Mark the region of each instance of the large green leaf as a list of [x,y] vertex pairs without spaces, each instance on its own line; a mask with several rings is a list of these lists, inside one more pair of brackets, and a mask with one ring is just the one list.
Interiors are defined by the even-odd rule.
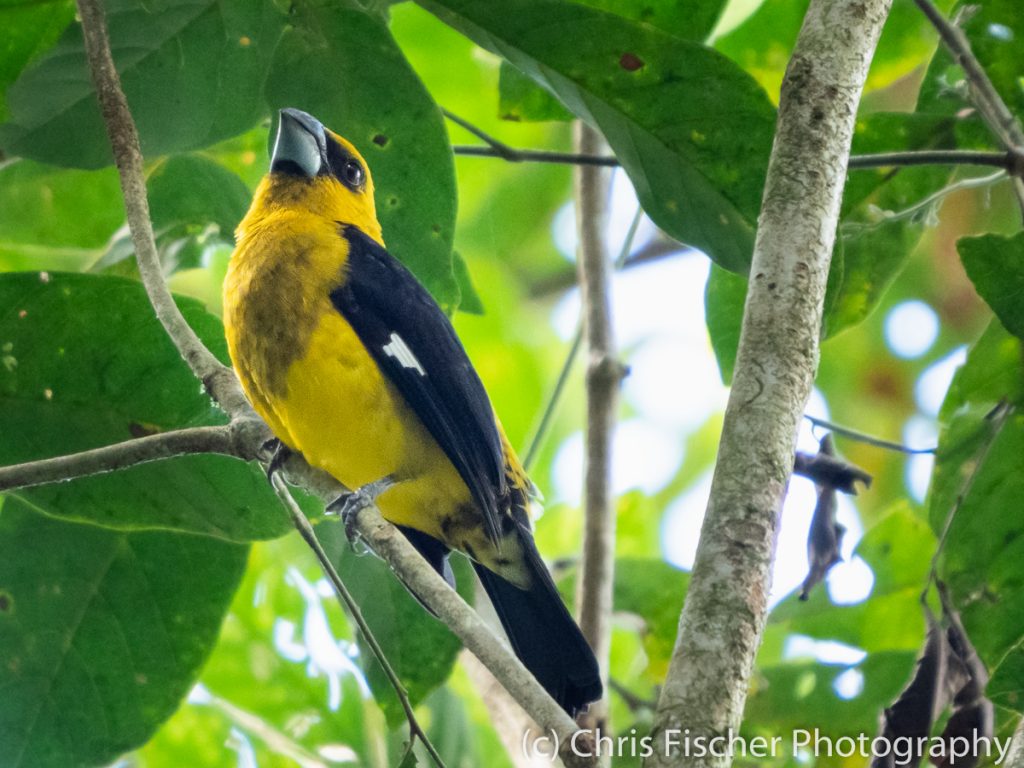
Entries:
[[724,0],[571,0],[575,3],[616,14],[625,18],[658,28],[676,37],[697,41],[704,41],[711,32],[725,5]]
[[988,235],[962,239],[956,244],[964,266],[977,291],[993,310],[1005,328],[1019,338],[1024,339],[1024,232],[1011,237]]
[[60,768],[106,764],[125,751],[142,744],[175,709],[191,687],[213,645],[222,620],[244,571],[247,547],[206,537],[169,532],[117,532],[90,525],[73,524],[30,513],[23,502],[8,498],[0,512],[0,654],[0,743],[4,768]]
[[20,269],[53,269],[78,270],[97,259],[105,243],[124,221],[123,209],[109,203],[120,196],[116,170],[85,171],[56,168],[25,160],[9,164],[0,169],[0,266],[5,272]]
[[74,4],[68,0],[51,0],[51,2],[23,3],[0,5],[0,28],[4,28],[4,34],[0,41],[0,121],[7,118],[5,92],[30,60],[54,43],[62,31],[74,19]]
[[[573,0],[572,2],[611,13],[658,28],[675,37],[701,42],[707,39],[725,4],[719,0]],[[507,62],[503,61],[500,68],[499,89],[500,104],[499,113],[503,119],[519,121],[569,120],[573,117],[557,99]]]
[[643,621],[644,627],[642,632],[643,646],[648,662],[647,674],[656,681],[662,680],[670,661],[678,629],[679,619],[689,581],[689,574],[659,559],[651,558],[620,558],[616,558],[613,598],[614,611],[633,614]]
[[[0,277],[0,337],[3,341],[0,381],[0,465],[51,457],[123,441],[142,434],[189,426],[224,423],[225,417],[201,390],[156,319],[140,284],[125,279],[68,274],[20,273]],[[49,515],[123,529],[177,529],[242,541],[280,536],[290,529],[288,520],[258,468],[225,456],[190,456],[157,462],[110,474],[15,492],[25,503]],[[225,343],[219,321],[190,299],[179,302],[187,320],[218,355],[225,357]]]
[[297,107],[307,111],[354,144],[364,156],[373,175],[378,213],[389,250],[415,273],[442,305],[452,308],[458,302],[458,287],[451,263],[456,206],[454,166],[440,111],[405,59],[386,27],[375,18],[324,0],[304,0],[295,5],[292,21],[276,52],[267,86],[267,98],[272,108]]
[[[462,644],[442,622],[432,616],[406,589],[384,562],[374,557],[359,557],[348,542],[342,524],[327,523],[317,527],[324,546],[337,566],[339,574],[349,589],[414,706],[448,679]],[[363,638],[359,636],[359,663],[390,725],[396,725],[405,719],[404,711],[382,669]],[[460,593],[470,604],[473,599],[475,579],[468,561],[456,554],[451,561]]]
[[[265,114],[261,90],[270,56],[284,21],[273,0],[159,0],[150,4],[131,0],[114,0],[105,4],[113,56],[147,156],[203,147],[246,130]],[[68,29],[56,46],[27,68],[7,92],[10,122],[0,127],[0,146],[9,154],[72,167],[95,168],[111,163],[111,153],[87,68],[80,27],[76,25]]]
[[[978,653],[990,668],[1024,636],[1024,573],[1020,567],[1024,553],[1024,538],[1017,510],[1024,495],[1024,474],[1021,470],[1024,449],[1024,360],[1021,341],[1010,334],[995,320],[969,352],[966,363],[956,374],[940,413],[943,424],[928,503],[929,520],[934,531],[943,531],[950,510],[957,509],[950,525],[939,574],[946,581]],[[992,411],[1002,400],[1017,407],[1011,415],[999,417]],[[1024,692],[1024,679],[1018,679],[1019,688]]]
[[513,121],[570,121],[573,116],[551,93],[541,87],[506,61],[502,61],[500,66],[499,81],[499,114],[502,119]]
[[[237,175],[222,165],[202,155],[186,154],[173,156],[157,166],[147,179],[147,189],[152,223],[164,270],[168,272],[202,265],[204,252],[215,244],[234,244],[234,231],[249,207],[252,192]],[[123,228],[95,267],[101,269],[134,256],[134,248],[129,232]]]
[[[766,95],[753,80],[725,57],[698,44],[668,35],[650,26],[582,6],[544,0],[420,0],[422,6],[487,49],[498,54],[556,95],[573,113],[599,127],[630,176],[647,213],[671,236],[701,249],[726,268],[743,273],[748,267],[774,123],[774,112]],[[723,125],[743,125],[743,130],[722,130]]]

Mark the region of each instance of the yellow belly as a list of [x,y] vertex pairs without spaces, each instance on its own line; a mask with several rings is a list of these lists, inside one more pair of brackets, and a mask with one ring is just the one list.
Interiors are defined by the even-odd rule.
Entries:
[[326,313],[311,337],[305,355],[291,365],[286,378],[287,387],[283,397],[270,396],[268,421],[279,424],[279,436],[288,446],[302,453],[310,464],[324,470],[352,490],[390,475],[397,483],[377,500],[382,515],[393,523],[411,526],[442,540],[449,538],[442,529],[443,521],[457,510],[475,509],[468,489],[453,465],[385,377],[348,323],[338,313]]

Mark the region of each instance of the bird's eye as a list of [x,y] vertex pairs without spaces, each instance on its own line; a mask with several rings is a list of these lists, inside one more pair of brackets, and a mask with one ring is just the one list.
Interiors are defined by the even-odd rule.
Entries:
[[348,186],[353,187],[358,187],[362,185],[364,178],[364,173],[360,164],[355,160],[348,160],[345,164],[343,170],[343,179]]

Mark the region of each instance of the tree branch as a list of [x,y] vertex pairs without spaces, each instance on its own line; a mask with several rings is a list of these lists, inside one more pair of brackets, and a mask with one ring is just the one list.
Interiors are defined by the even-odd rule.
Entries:
[[797,430],[816,372],[823,301],[858,103],[876,42],[891,0],[811,0],[782,86],[777,127],[759,220],[734,379],[726,412],[710,496],[673,655],[659,702],[655,726],[656,748],[647,766],[728,766],[729,757],[681,755],[665,738],[688,728],[690,739],[738,732],[752,668],[765,621],[777,522],[792,468]]
[[[931,165],[968,165],[1001,168],[1016,176],[1024,175],[1024,153],[1009,144],[1006,152],[964,150],[932,150],[902,151],[851,156],[848,163],[848,170]],[[453,145],[454,155],[499,158],[512,163],[529,162],[583,166],[616,167],[621,164],[615,156],[594,154],[599,151],[566,153],[557,151],[513,148],[465,120],[443,109],[446,117],[485,142],[487,146],[465,145]]]
[[[231,425],[184,429],[152,435],[69,455],[19,464],[0,468],[0,492],[86,477],[126,468],[153,461],[189,454],[212,453],[231,455],[248,460],[256,457],[252,450],[254,442],[246,430],[256,425],[245,424],[242,428]],[[262,422],[256,422],[262,428]]]
[[231,369],[221,364],[205,346],[187,323],[174,301],[164,279],[150,218],[139,138],[111,54],[104,11],[99,0],[77,0],[87,58],[120,178],[127,218],[142,281],[157,316],[186,362],[211,395],[230,416],[251,415],[251,410]]
[[[576,225],[579,245],[577,265],[582,299],[582,321],[589,359],[586,380],[586,411],[584,489],[584,534],[577,597],[577,611],[581,630],[595,653],[603,681],[607,681],[610,644],[615,536],[615,508],[611,485],[612,443],[617,415],[619,387],[625,371],[616,354],[611,314],[611,265],[604,238],[608,195],[610,190],[608,173],[599,167],[581,166],[575,170]],[[578,120],[574,126],[574,142],[580,154],[595,154],[605,144],[598,131]],[[595,706],[590,715],[597,724],[608,714],[606,706]]]
[[[469,605],[433,570],[400,532],[382,517],[376,507],[369,506],[356,513],[353,523],[355,529],[368,546],[394,569],[403,583],[442,620],[472,654],[478,658],[520,705],[544,728],[553,732],[560,747],[560,755],[567,768],[595,765],[593,759],[581,757],[572,750],[572,739],[578,730],[576,724],[548,694],[511,651],[505,641],[498,638]],[[592,751],[589,745],[589,733],[576,738],[577,751],[582,754]]]
[[1004,152],[994,152],[963,150],[922,150],[913,151],[893,152],[851,156],[848,165],[849,170],[888,167],[906,167],[932,165],[968,165],[1000,168],[1018,176],[1023,171],[1019,154],[1010,151]]

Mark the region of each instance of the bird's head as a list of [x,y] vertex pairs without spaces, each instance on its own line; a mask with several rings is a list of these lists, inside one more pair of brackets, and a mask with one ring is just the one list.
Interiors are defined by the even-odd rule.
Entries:
[[278,210],[299,211],[357,227],[375,240],[381,241],[380,226],[376,217],[373,182],[365,160],[351,143],[326,128],[315,118],[301,110],[289,108],[280,111],[278,130],[271,158],[270,170],[257,189],[250,214],[257,211],[264,215]]

